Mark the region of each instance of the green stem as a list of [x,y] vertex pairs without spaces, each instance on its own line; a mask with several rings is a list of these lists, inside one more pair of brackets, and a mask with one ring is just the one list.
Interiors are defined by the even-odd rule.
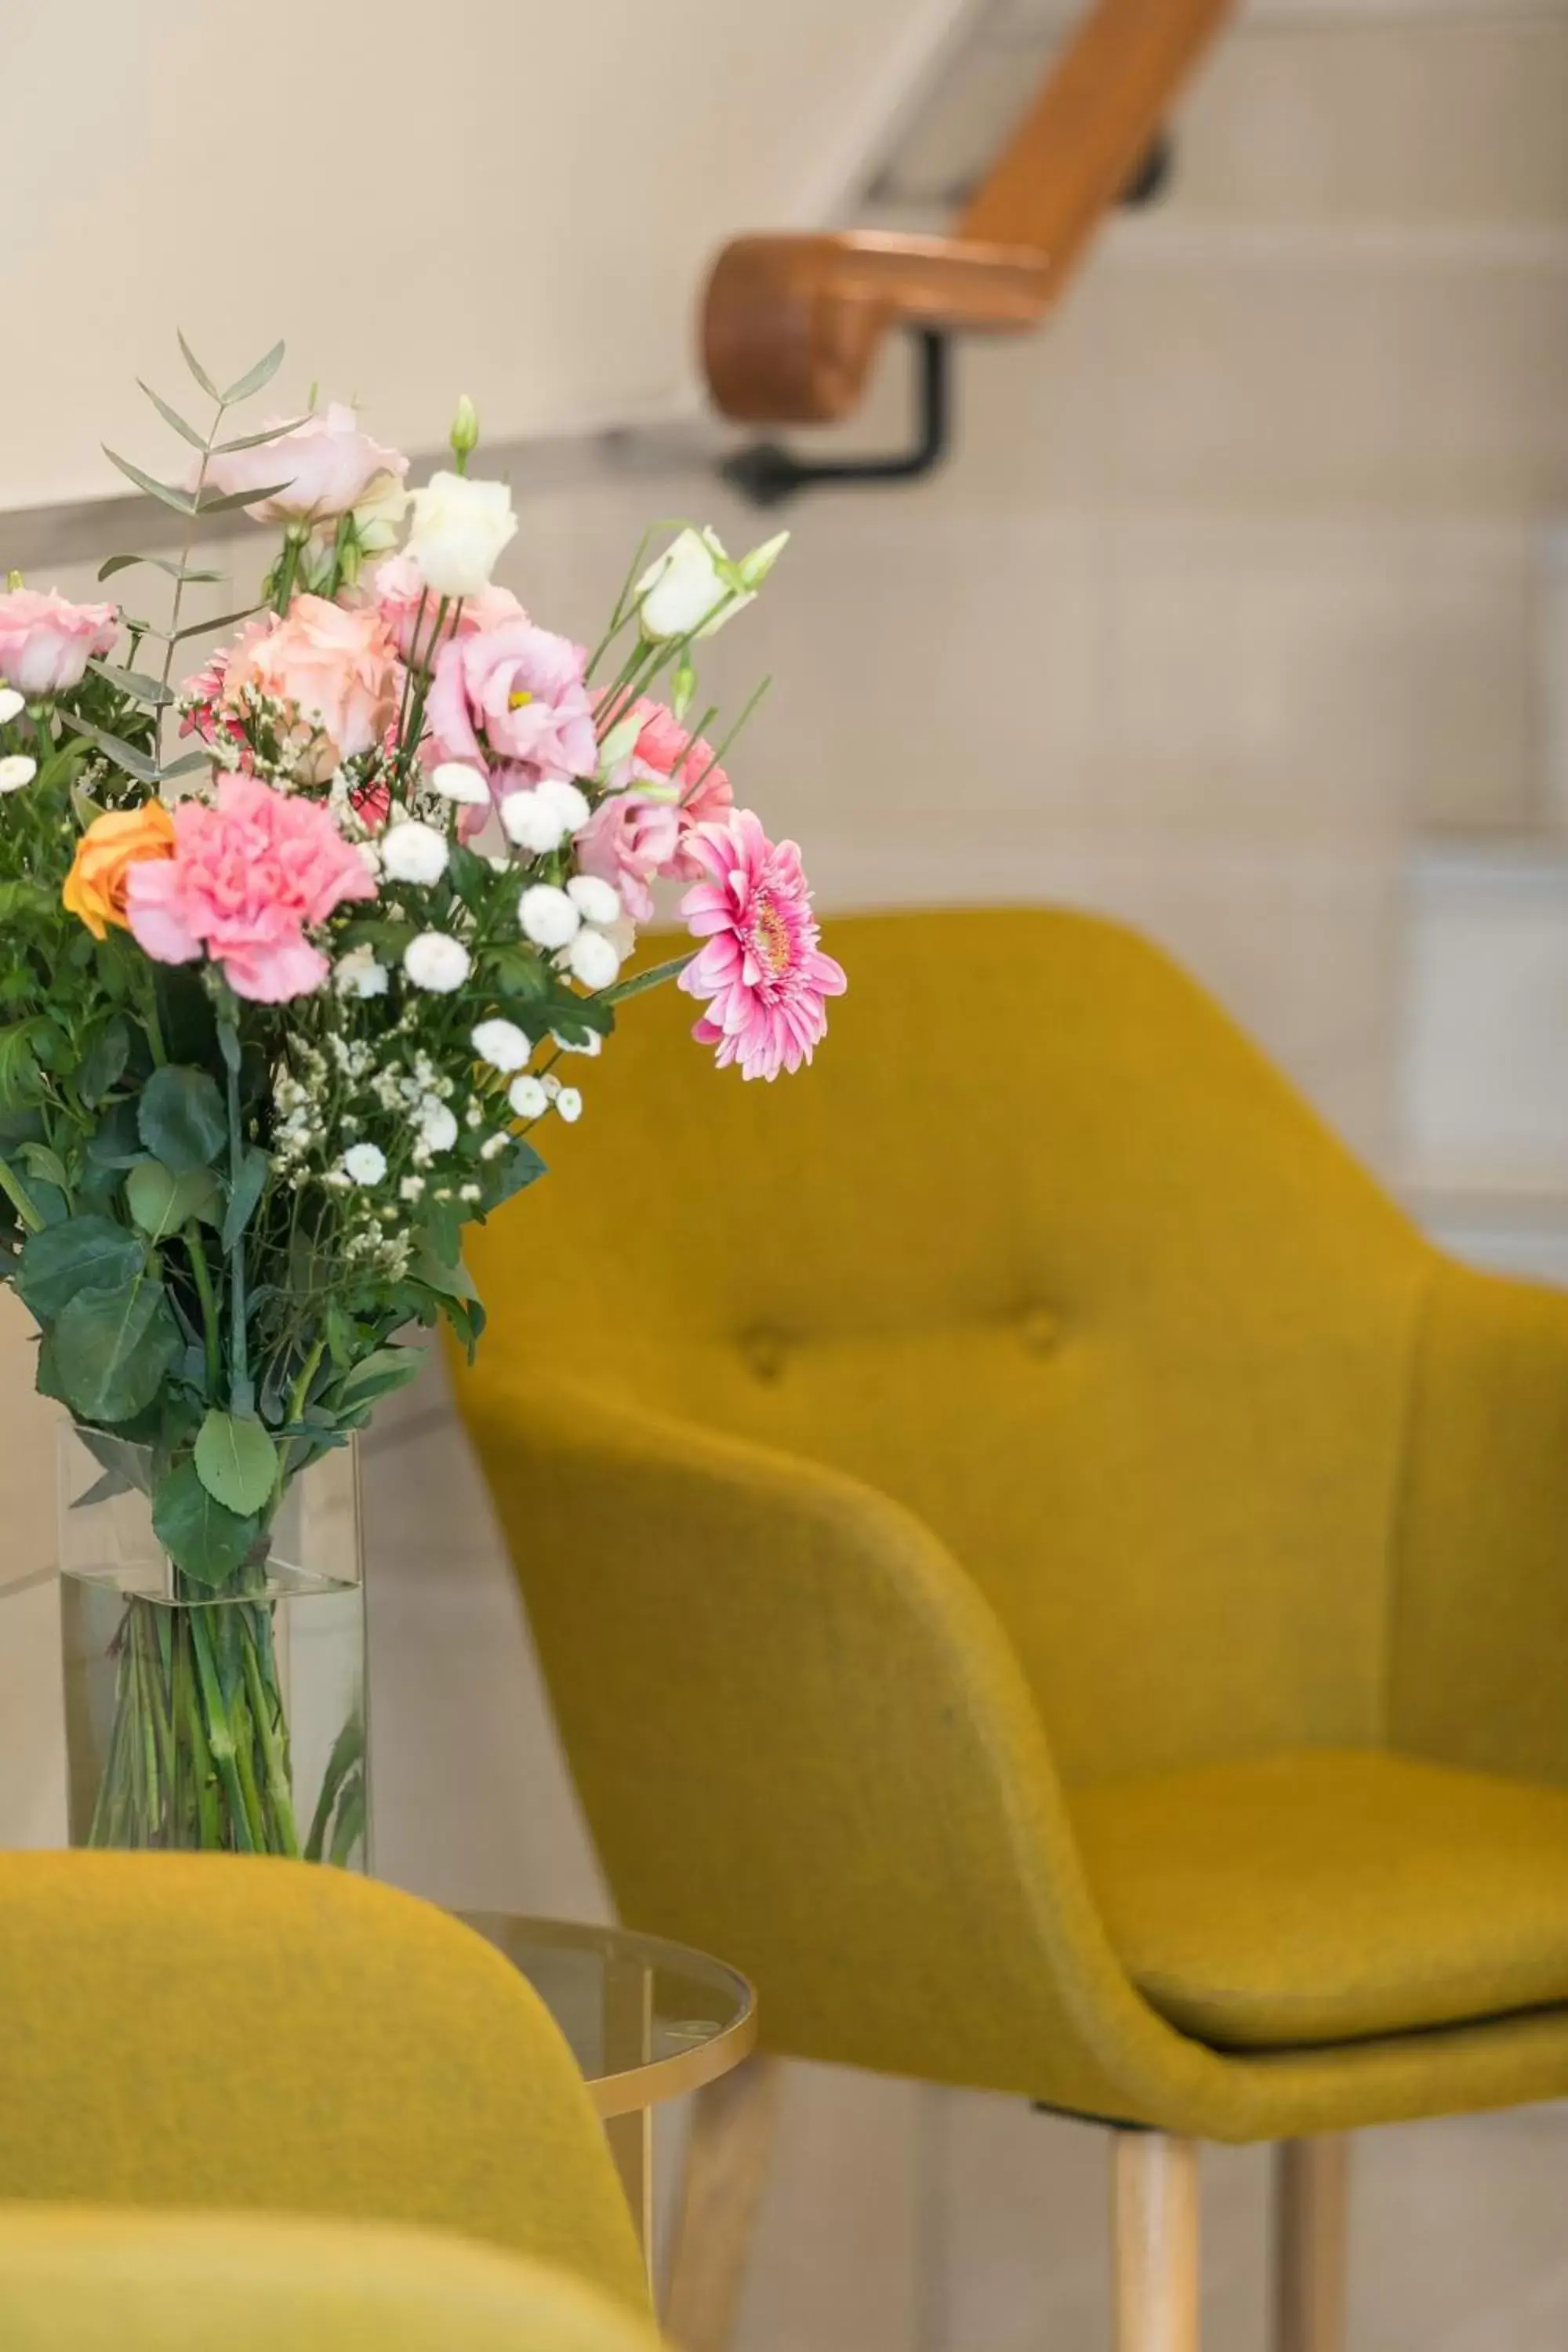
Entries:
[[276,1690],[264,1687],[254,1640],[247,1629],[244,1641],[244,1668],[252,1714],[255,1719],[278,1840],[285,1855],[299,1858],[300,1846],[287,1771],[278,1744],[272,1718],[271,1700]]
[[[230,1255],[232,1381],[230,1403],[236,1414],[248,1414],[254,1410],[254,1387],[248,1373],[244,1234],[237,1236]],[[226,1102],[229,1136],[230,1199],[237,1196],[244,1152],[237,1059],[237,1053],[232,1060],[226,1055]]]
[[217,1400],[221,1376],[221,1346],[218,1309],[205,1252],[197,1223],[193,1218],[182,1229],[202,1309],[206,1381],[209,1397]]
[[235,1730],[212,1647],[211,1608],[196,1605],[190,1612],[195,1658],[212,1761],[226,1797],[236,1843],[242,1852],[257,1850],[237,1760]]
[[24,1226],[32,1234],[41,1230],[44,1220],[22,1181],[4,1160],[0,1158],[0,1188],[10,1201]]

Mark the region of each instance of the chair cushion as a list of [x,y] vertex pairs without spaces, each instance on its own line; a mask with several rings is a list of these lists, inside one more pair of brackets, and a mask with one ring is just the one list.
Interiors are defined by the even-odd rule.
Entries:
[[1338,2042],[1487,2018],[1568,2000],[1568,1790],[1483,1775],[1390,1754],[1361,1751],[1290,1754],[1091,1786],[1072,1800],[1085,1866],[1112,1943],[1147,2000],[1181,2031],[1218,2047],[1258,2048]]

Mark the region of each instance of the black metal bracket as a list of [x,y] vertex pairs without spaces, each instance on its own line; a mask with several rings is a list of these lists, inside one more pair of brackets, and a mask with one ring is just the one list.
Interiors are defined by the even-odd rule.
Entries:
[[929,474],[946,457],[951,435],[951,362],[949,336],[930,329],[912,330],[916,356],[917,436],[911,448],[891,456],[820,463],[798,459],[791,450],[776,443],[760,443],[736,452],[721,464],[721,476],[755,505],[775,506],[813,487],[835,487],[905,482]]

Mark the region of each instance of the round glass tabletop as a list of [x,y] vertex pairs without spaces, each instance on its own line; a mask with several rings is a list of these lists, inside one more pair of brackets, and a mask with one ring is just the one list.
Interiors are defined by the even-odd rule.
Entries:
[[623,2116],[700,2088],[737,2066],[755,2046],[756,2006],[752,1986],[737,1971],[693,1948],[625,1929],[466,1909],[456,1914],[516,1966],[543,2000],[574,2053],[601,2117]]

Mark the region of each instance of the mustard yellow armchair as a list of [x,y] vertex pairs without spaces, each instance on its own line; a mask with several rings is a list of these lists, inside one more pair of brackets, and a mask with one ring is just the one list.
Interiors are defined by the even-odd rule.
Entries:
[[659,2352],[660,2340],[651,2323],[571,2273],[424,2230],[247,2215],[155,2213],[110,2208],[33,2206],[0,2208],[0,2343],[9,2352]]
[[531,1989],[490,1946],[448,1916],[406,1895],[319,1866],[250,1857],[29,1853],[0,1855],[0,2200],[280,2214],[425,2225],[562,2264],[646,2316],[648,2291],[630,2218],[602,2132],[565,2043]]
[[877,917],[831,927],[851,987],[813,1072],[773,1089],[716,1078],[685,1034],[689,1006],[655,997],[627,1007],[626,1049],[588,1070],[582,1125],[552,1139],[552,1176],[479,1237],[472,1261],[493,1325],[458,1392],[515,1558],[579,1788],[623,1913],[638,1926],[711,1946],[753,1975],[773,2051],[1005,2091],[1132,2128],[1117,2137],[1121,2345],[1172,2352],[1195,2340],[1194,2141],[1287,2141],[1284,2340],[1326,2352],[1336,2337],[1340,2134],[1352,2127],[1568,2094],[1568,1297],[1460,1269],[1428,1245],[1215,1005],[1152,948],[1112,924],[1060,912]]

